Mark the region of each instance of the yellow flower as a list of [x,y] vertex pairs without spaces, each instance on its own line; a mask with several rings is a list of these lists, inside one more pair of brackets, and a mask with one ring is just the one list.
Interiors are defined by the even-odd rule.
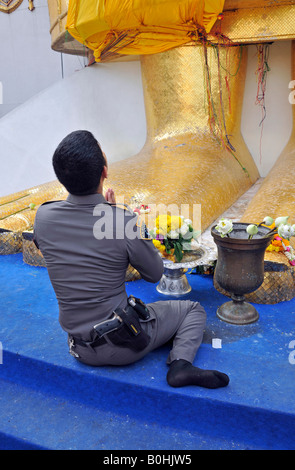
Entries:
[[170,252],[170,254],[169,254],[165,251],[162,253],[165,258],[165,259],[169,260],[173,262],[175,262],[174,249],[171,249]]
[[153,239],[153,243],[156,248],[162,253],[166,252],[165,251],[165,245],[161,244],[162,243],[158,240]]
[[156,220],[156,229],[157,227],[156,233],[165,236],[170,232],[171,228],[171,216],[167,215],[159,215]]
[[178,216],[171,216],[171,230],[174,231],[178,229],[182,226],[182,218]]
[[155,247],[159,249],[160,247],[161,246],[162,246],[160,241],[155,239],[153,239],[153,243]]
[[164,244],[160,244],[162,243],[158,240],[155,240],[154,238],[153,242],[154,246],[164,255],[166,254],[166,249]]

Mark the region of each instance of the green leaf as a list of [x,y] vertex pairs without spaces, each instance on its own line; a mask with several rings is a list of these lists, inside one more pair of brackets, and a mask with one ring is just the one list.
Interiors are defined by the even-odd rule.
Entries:
[[201,230],[193,230],[192,236],[195,240],[200,236],[201,232]]
[[183,257],[183,253],[181,244],[178,242],[176,242],[175,245],[175,249],[174,254],[177,262],[181,262],[181,261]]
[[171,249],[172,247],[170,241],[168,239],[164,239],[164,243],[167,254],[170,254],[171,253]]

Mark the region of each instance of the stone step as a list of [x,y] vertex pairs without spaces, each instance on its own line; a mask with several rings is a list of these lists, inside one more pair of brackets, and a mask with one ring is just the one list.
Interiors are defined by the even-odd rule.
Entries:
[[234,441],[214,437],[201,433],[178,429],[177,424],[173,426],[166,426],[159,422],[152,422],[148,419],[137,418],[126,413],[123,408],[120,413],[113,412],[111,405],[109,410],[101,410],[99,406],[82,404],[76,401],[47,392],[37,390],[7,381],[0,380],[1,393],[0,400],[0,450],[36,450],[40,449],[57,450],[177,450],[200,450],[204,449],[221,450],[240,450],[247,449],[247,445]]
[[[239,360],[248,366],[233,368],[236,352],[228,353],[226,359],[213,358],[208,345],[202,345],[199,356],[199,365],[208,368],[216,367],[225,370],[231,370],[231,383],[226,389],[208,390],[193,386],[175,390],[166,384],[165,377],[167,369],[165,363],[168,352],[168,347],[161,348],[137,363],[123,368],[117,367],[92,368],[79,363],[67,353],[64,334],[60,332],[59,325],[51,320],[52,348],[48,348],[43,336],[42,342],[35,341],[35,350],[27,345],[27,350],[14,346],[11,341],[8,349],[4,349],[0,373],[5,386],[1,387],[2,411],[13,409],[10,402],[19,396],[18,389],[23,398],[15,402],[24,409],[24,422],[30,422],[35,413],[42,423],[43,410],[36,412],[33,401],[26,399],[31,396],[45,396],[45,402],[64,402],[76,409],[94,410],[101,416],[118,416],[118,427],[123,426],[124,417],[137,422],[139,426],[148,427],[153,435],[157,426],[177,435],[192,435],[190,442],[197,439],[192,448],[199,448],[201,440],[212,448],[220,442],[225,446],[231,446],[233,442],[237,448],[291,448],[294,443],[293,431],[295,424],[295,411],[291,409],[288,399],[293,389],[293,385],[288,383],[288,363],[284,369],[280,364],[280,372],[274,382],[272,370],[276,365],[271,364],[267,367],[255,357],[240,356]],[[38,319],[34,318],[22,325],[18,322],[18,328],[29,332],[38,330]],[[49,331],[49,319],[42,318],[44,331]],[[48,405],[48,413],[52,414],[51,421],[55,419],[56,409]],[[277,398],[275,403],[269,388],[276,388]],[[163,449],[168,445],[165,441],[157,444]],[[70,419],[67,425],[70,434]],[[7,392],[10,388],[16,392]]]
[[[227,299],[216,291],[209,276],[190,275],[189,279],[192,289],[189,298],[200,300],[207,312],[207,325],[203,341],[194,364],[202,368],[220,370],[229,374],[230,384],[226,388],[215,390],[192,387],[173,389],[166,383],[168,344],[153,352],[137,363],[126,367],[91,367],[81,364],[68,354],[67,339],[58,322],[57,307],[46,270],[24,266],[19,256],[4,257],[2,274],[8,273],[5,268],[10,267],[9,275],[0,277],[3,304],[0,319],[0,339],[3,349],[0,367],[1,406],[0,425],[0,447],[32,446],[36,448],[70,448],[85,445],[77,437],[83,434],[86,447],[128,449],[136,440],[136,449],[171,449],[178,441],[180,447],[194,449],[240,448],[258,449],[291,449],[295,447],[294,364],[289,360],[290,344],[295,338],[295,301],[273,306],[267,305],[257,306],[261,317],[257,323],[243,327],[226,324],[216,318],[216,308]],[[154,286],[141,280],[127,284],[127,291],[146,301],[162,300]],[[100,417],[104,431],[97,441],[88,432],[88,421],[99,428]],[[115,420],[120,439],[112,443],[107,424],[111,419]],[[71,421],[72,416],[78,416],[79,429],[74,437]],[[49,438],[41,437],[47,422],[53,423]],[[221,339],[222,349],[215,349],[211,345],[214,338]],[[63,429],[68,438],[63,442],[58,440],[59,429]],[[142,432],[145,437],[142,441],[135,439]],[[150,436],[149,443],[143,448],[146,437]],[[127,442],[124,437],[128,430],[130,438]],[[66,404],[61,415],[62,403]]]

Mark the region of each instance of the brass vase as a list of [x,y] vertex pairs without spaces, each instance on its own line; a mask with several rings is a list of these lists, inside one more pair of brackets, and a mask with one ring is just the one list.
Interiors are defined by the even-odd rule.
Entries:
[[267,246],[269,245],[274,235],[267,227],[259,227],[259,231],[252,239],[248,239],[248,234],[245,230],[249,224],[245,223],[233,223],[233,230],[228,237],[226,236],[222,238],[215,226],[210,230],[218,249],[217,262],[214,275],[216,281],[223,289],[231,294],[232,300],[223,304],[217,309],[217,317],[226,322],[239,325],[243,325],[255,322],[259,319],[259,315],[254,306],[245,301],[244,295],[253,292],[260,287],[264,279],[264,257]]

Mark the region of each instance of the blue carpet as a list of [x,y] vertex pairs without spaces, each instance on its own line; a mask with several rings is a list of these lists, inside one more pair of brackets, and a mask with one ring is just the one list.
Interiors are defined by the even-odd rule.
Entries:
[[[274,305],[256,305],[260,318],[257,323],[246,326],[231,325],[220,321],[216,316],[217,307],[229,299],[214,290],[212,276],[191,274],[187,275],[192,291],[185,298],[197,300],[205,307],[207,314],[207,325],[203,341],[194,363],[202,368],[222,370],[230,376],[228,388],[213,390],[191,387],[172,389],[166,383],[168,344],[150,354],[136,364],[126,367],[111,367],[93,368],[80,364],[68,354],[66,335],[59,326],[57,302],[46,269],[25,265],[20,254],[0,257],[1,314],[0,323],[0,341],[3,347],[2,363],[0,367],[0,449],[12,448],[53,449],[239,449],[293,449],[295,445],[295,405],[294,400],[295,366],[290,346],[295,338],[295,300]],[[149,302],[167,299],[156,291],[156,286],[142,280],[127,283],[127,292]],[[222,340],[222,348],[214,349],[211,342],[215,338]],[[135,438],[142,432],[142,439]],[[100,430],[93,434],[93,428]]]

